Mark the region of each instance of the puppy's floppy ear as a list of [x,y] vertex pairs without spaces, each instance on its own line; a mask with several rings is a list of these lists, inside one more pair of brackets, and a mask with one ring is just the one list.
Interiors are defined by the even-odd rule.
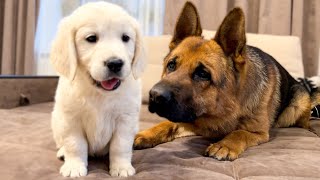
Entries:
[[135,44],[135,48],[134,55],[132,63],[132,72],[135,79],[138,79],[142,74],[143,73],[146,66],[145,49],[142,37],[139,26],[137,22],[135,22],[134,25],[136,35]]
[[60,23],[56,37],[57,38],[53,41],[51,49],[50,58],[51,63],[60,76],[61,75],[67,78],[72,81],[74,78],[76,73],[77,65],[77,52],[75,44],[75,34],[76,32],[71,23],[71,21],[70,17],[65,17]]
[[227,56],[233,56],[233,60],[237,62],[241,63],[245,60],[243,59],[245,58],[239,57],[244,54],[246,45],[245,24],[245,17],[243,12],[242,9],[237,7],[230,11],[223,21],[218,30],[214,38],[215,41],[220,45],[224,52]]
[[181,12],[177,21],[174,33],[174,35],[169,46],[171,52],[181,41],[187,37],[192,36],[201,36],[202,32],[201,23],[200,25],[200,20],[196,7],[190,2],[186,2]]

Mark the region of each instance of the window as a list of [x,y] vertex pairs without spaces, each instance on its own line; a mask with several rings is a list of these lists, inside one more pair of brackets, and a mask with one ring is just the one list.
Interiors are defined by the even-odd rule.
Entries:
[[[98,0],[41,0],[40,5],[38,21],[36,33],[35,44],[35,49],[36,65],[37,75],[56,75],[50,64],[49,57],[50,48],[52,40],[55,36],[59,22],[63,17],[69,14],[79,6],[88,2],[93,2]],[[143,34],[147,36],[161,35],[163,32],[163,25],[165,5],[165,0],[104,0],[121,6],[128,11],[129,14],[134,17],[140,22]]]

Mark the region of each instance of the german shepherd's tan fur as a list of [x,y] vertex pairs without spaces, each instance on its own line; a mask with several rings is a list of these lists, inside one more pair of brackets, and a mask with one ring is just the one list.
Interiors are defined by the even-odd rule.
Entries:
[[279,127],[297,126],[308,129],[311,107],[311,97],[304,87],[292,78],[286,70],[269,55],[257,48],[246,45],[245,28],[245,19],[243,11],[239,8],[234,9],[225,17],[213,40],[206,40],[201,37],[202,29],[196,8],[188,1],[184,7],[177,22],[169,53],[164,60],[164,68],[161,81],[151,89],[150,94],[149,110],[170,120],[161,123],[150,129],[140,132],[136,137],[134,145],[136,149],[149,148],[172,140],[179,137],[195,135],[199,135],[219,140],[208,147],[205,152],[206,155],[220,160],[234,160],[249,147],[269,141],[269,130],[272,126]]

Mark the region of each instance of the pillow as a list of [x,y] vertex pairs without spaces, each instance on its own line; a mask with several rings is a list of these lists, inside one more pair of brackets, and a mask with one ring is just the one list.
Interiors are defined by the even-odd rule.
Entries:
[[141,79],[142,81],[143,88],[142,89],[142,102],[144,103],[148,103],[149,95],[149,91],[152,87],[155,84],[160,80],[162,72],[162,63],[164,58],[167,54],[169,51],[169,46],[168,46],[171,40],[171,35],[161,35],[163,36],[144,37],[144,41],[146,48],[146,56],[148,63],[147,67]]
[[159,81],[162,73],[162,65],[160,64],[148,64],[148,65],[144,73],[144,74],[141,79],[142,83],[142,102],[143,104],[147,104],[149,99],[149,91],[153,86],[155,84]]

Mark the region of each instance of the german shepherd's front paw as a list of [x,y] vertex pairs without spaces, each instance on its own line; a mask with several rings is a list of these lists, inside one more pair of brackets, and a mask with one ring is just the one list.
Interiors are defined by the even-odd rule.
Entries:
[[151,137],[147,135],[146,134],[146,133],[141,132],[139,133],[135,136],[135,138],[133,146],[134,149],[137,150],[143,149],[150,148],[154,147],[156,144],[154,143],[154,139]]
[[241,153],[241,150],[233,148],[230,146],[223,144],[219,142],[217,143],[211,144],[206,150],[205,155],[211,157],[212,157],[218,160],[228,160],[232,161],[238,158],[238,157]]
[[[179,132],[183,132],[182,130],[178,131],[179,127],[178,124],[168,121],[164,121],[149,129],[142,131],[137,134],[135,138],[133,147],[137,150],[140,149],[151,148],[162,143],[168,142],[173,140],[177,134]],[[186,130],[184,129],[191,129],[184,126],[186,126],[185,124],[183,127],[184,133]]]

